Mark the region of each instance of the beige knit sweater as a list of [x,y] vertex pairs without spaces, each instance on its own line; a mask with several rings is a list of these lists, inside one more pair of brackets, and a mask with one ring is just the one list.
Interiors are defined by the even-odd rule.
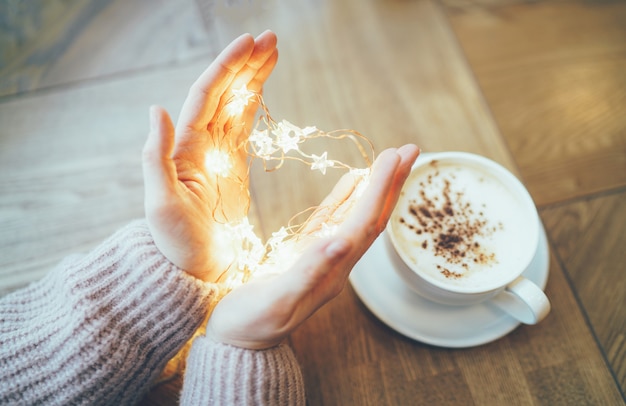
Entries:
[[[169,262],[156,248],[144,221],[136,221],[123,228],[86,256],[67,258],[39,281],[0,299],[0,405],[125,405],[138,403],[166,363],[190,338],[203,321],[209,300],[215,293],[214,289],[186,274]],[[214,342],[203,336],[195,340],[188,357],[180,404],[193,405],[304,404],[304,389],[300,369],[289,347],[281,346],[262,351],[248,350]]]

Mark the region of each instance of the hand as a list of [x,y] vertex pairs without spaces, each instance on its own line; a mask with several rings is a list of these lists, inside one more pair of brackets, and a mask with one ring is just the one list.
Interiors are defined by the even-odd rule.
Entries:
[[[249,282],[233,290],[218,303],[209,320],[206,333],[216,341],[251,349],[263,349],[277,345],[319,308],[341,292],[352,268],[383,230],[396,204],[401,189],[420,150],[415,145],[406,145],[396,150],[392,149],[383,151],[374,163],[369,184],[364,193],[350,210],[344,222],[340,224],[335,237],[315,241],[309,246],[296,264],[286,272],[273,278]],[[346,200],[355,185],[348,184],[343,177],[323,204],[339,211],[345,208],[335,204]]]
[[[191,87],[183,106],[175,130],[169,114],[160,107],[153,106],[150,111],[150,133],[143,152],[146,220],[156,245],[163,255],[174,264],[194,276],[206,281],[215,281],[230,264],[219,262],[219,246],[214,235],[222,223],[239,220],[247,214],[248,200],[246,152],[242,143],[249,134],[258,104],[251,101],[234,123],[227,120],[222,112],[224,105],[232,96],[232,90],[246,85],[249,90],[260,93],[263,85],[277,62],[276,35],[267,30],[256,39],[248,34],[240,36],[223,51]],[[206,167],[207,152],[224,144],[233,152],[233,173],[228,179],[209,174]]]

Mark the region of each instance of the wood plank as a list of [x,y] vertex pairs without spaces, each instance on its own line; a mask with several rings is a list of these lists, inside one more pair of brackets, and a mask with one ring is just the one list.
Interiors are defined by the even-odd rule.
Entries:
[[92,0],[84,1],[36,0],[27,2],[5,2],[3,14],[4,24],[0,25],[0,96],[4,96],[142,69],[193,60],[199,57],[215,54],[219,50],[210,27],[205,26],[193,0],[158,1],[146,0]]
[[554,242],[555,249],[573,284],[587,316],[605,352],[623,392],[626,391],[626,299],[626,276],[624,272],[626,261],[626,235],[623,228],[626,223],[626,192],[622,191],[617,193],[590,198],[541,210],[541,215]]
[[626,185],[626,116],[623,111],[626,94],[626,2],[541,2],[506,5],[507,2],[481,3],[474,7],[458,7],[458,3],[445,1],[449,5],[450,21],[473,69],[501,131],[506,139],[519,166],[524,180],[538,204],[543,205]]
[[0,105],[0,190],[0,295],[38,278],[64,256],[89,249],[132,219],[143,216],[143,185],[141,165],[141,150],[148,132],[148,107],[152,104],[160,104],[167,108],[175,119],[190,85],[211,61],[205,60],[183,67],[161,70],[99,83],[29,96],[17,97]]
[[[557,260],[552,256],[547,293],[554,307],[545,322],[535,326],[522,326],[500,340],[478,347],[459,350],[434,347],[404,338],[379,321],[363,306],[350,287],[316,314],[294,333],[291,342],[303,367],[308,400],[310,405],[339,404],[364,404],[393,405],[430,400],[437,404],[502,404],[523,405],[620,404],[621,396],[590,332],[571,292],[562,286],[568,286],[564,273]],[[368,391],[367,399],[360,399],[362,391]],[[339,358],[332,354],[347,354]]]

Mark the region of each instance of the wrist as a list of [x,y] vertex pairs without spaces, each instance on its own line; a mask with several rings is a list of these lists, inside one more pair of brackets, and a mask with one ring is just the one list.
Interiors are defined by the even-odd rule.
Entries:
[[261,339],[251,337],[241,334],[216,331],[210,318],[205,331],[206,338],[213,342],[243,349],[252,350],[260,350],[258,351],[267,350],[276,347],[282,344],[286,337],[280,337]]

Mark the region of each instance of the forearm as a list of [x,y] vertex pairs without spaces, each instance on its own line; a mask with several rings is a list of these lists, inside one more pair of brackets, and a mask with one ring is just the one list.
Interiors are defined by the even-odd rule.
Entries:
[[166,363],[192,335],[204,319],[208,302],[213,292],[204,284],[186,275],[165,259],[154,245],[147,227],[143,222],[134,222],[114,235],[85,257],[61,263],[40,281],[0,300],[0,403],[31,404],[133,404],[140,398]]
[[304,385],[299,365],[291,349],[285,344],[265,350],[249,350],[215,342],[204,335],[194,341],[188,357],[181,401],[181,405],[226,405],[230,406],[245,405],[305,405]]

